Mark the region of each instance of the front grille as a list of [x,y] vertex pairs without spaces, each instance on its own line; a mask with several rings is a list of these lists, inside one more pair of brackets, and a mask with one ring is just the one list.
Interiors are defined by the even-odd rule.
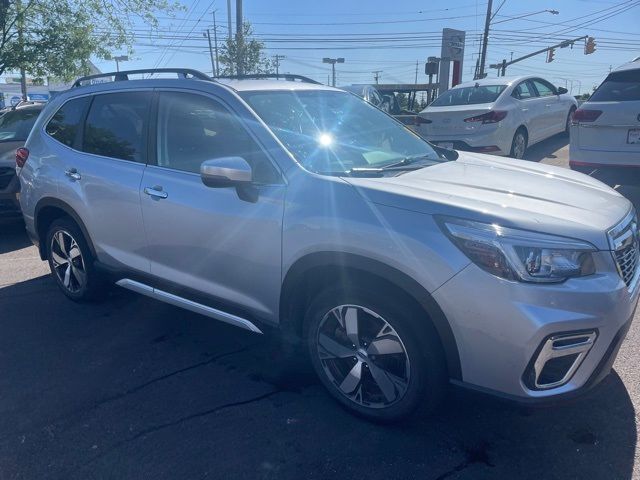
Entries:
[[619,271],[619,272],[625,283],[629,286],[635,274],[638,263],[638,258],[639,254],[637,241],[635,245],[631,245],[619,251],[615,251],[615,256]]
[[634,212],[630,212],[618,225],[612,228],[609,232],[610,241],[619,274],[627,286],[630,286],[635,276],[640,260],[640,254],[638,236],[637,218]]
[[11,167],[0,167],[0,190],[5,189],[9,184],[13,178],[15,174],[15,168]]

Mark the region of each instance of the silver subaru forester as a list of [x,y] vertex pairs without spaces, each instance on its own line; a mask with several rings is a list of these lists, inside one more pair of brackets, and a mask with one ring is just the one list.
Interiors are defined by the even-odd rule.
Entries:
[[[166,71],[111,73],[112,82],[85,77],[46,107],[16,159],[21,188],[20,202],[28,231],[62,291],[72,300],[85,301],[103,292],[107,281],[148,296],[257,333],[270,326],[280,328],[286,337],[303,340],[319,378],[332,396],[355,413],[380,421],[403,418],[417,407],[432,409],[451,383],[529,403],[575,395],[593,386],[608,373],[629,326],[638,301],[638,232],[635,212],[629,201],[597,180],[569,170],[509,159],[442,149],[421,139],[391,117],[352,94],[293,75],[215,81],[195,70],[173,69],[178,78],[157,78]],[[157,74],[154,79],[132,79],[135,73]]]

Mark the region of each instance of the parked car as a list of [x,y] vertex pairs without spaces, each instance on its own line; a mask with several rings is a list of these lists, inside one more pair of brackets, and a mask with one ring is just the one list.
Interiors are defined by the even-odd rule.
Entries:
[[577,107],[577,101],[562,87],[556,87],[544,79],[534,76],[488,78],[460,84],[437,97],[421,114],[429,123],[420,127],[420,133],[434,143],[449,148],[508,156],[519,159],[523,158],[529,146],[562,132],[568,133],[571,116]]
[[340,88],[357,95],[378,108],[388,113],[390,112],[391,106],[390,101],[378,92],[378,91],[373,85],[351,85],[342,87]]
[[149,297],[258,333],[271,326],[301,340],[323,385],[335,399],[355,413],[375,420],[396,420],[419,407],[430,410],[444,394],[448,382],[524,402],[536,402],[576,395],[598,383],[608,373],[632,320],[639,294],[637,217],[629,201],[599,181],[567,169],[444,149],[430,144],[381,111],[347,92],[307,81],[245,80],[214,81],[197,71],[177,70],[182,78],[134,80],[120,71],[120,81],[73,88],[49,102],[16,159],[22,189],[20,199],[27,229],[62,292],[74,301],[90,300],[103,291],[106,279]]
[[636,59],[612,71],[586,102],[582,104],[573,116],[569,154],[571,168],[588,174],[592,174],[610,183],[632,183],[637,184],[640,179],[640,59]]
[[0,217],[15,216],[20,216],[20,211],[16,194],[19,190],[19,182],[15,174],[15,156],[17,148],[23,146],[37,118],[43,107],[43,103],[25,102],[15,107],[11,107],[0,112]]

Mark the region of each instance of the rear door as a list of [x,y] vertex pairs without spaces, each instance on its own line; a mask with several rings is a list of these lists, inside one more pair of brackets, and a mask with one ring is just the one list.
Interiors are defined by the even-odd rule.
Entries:
[[579,147],[589,150],[618,153],[623,161],[634,164],[640,163],[640,68],[611,73],[586,103],[581,106],[581,110],[594,111],[589,116],[579,121],[577,130]]
[[90,104],[83,117],[82,128],[74,141],[65,131],[65,116],[64,105],[47,125],[47,132],[62,141],[66,140],[77,149],[61,153],[60,158],[63,175],[59,187],[59,196],[76,210],[86,226],[101,261],[116,268],[126,267],[145,272],[149,272],[149,263],[144,254],[146,243],[140,205],[139,190],[146,162],[148,119],[152,95],[151,91],[130,91],[98,94],[92,97],[84,97]]
[[543,125],[540,131],[541,136],[540,140],[551,136],[557,133],[561,130],[564,130],[567,112],[557,93],[556,88],[550,83],[542,79],[537,78],[532,80],[540,98],[539,102],[543,105],[543,110],[542,117]]
[[546,128],[545,123],[545,117],[546,109],[545,104],[546,100],[540,98],[531,80],[524,80],[517,85],[512,94],[512,95],[518,102],[518,107],[520,111],[521,117],[527,127],[529,138],[529,144],[536,142],[543,136]]

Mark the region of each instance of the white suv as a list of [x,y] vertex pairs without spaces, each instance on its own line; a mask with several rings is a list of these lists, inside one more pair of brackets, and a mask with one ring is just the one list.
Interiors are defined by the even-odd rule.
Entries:
[[199,72],[180,70],[181,78],[131,80],[127,72],[114,73],[115,82],[76,87],[56,97],[45,109],[16,159],[22,188],[20,200],[27,228],[63,293],[79,302],[102,292],[105,278],[136,292],[259,333],[268,327],[278,328],[305,344],[320,380],[336,399],[356,413],[379,420],[398,419],[418,406],[433,407],[449,382],[524,401],[536,401],[583,392],[607,374],[633,317],[639,294],[637,219],[629,201],[600,182],[571,170],[470,153],[458,153],[431,145],[385,113],[352,94],[296,77],[299,81],[241,79],[220,83]]
[[614,183],[629,183],[629,174],[640,174],[640,57],[611,72],[589,99],[574,113],[571,127],[570,150],[570,164],[571,168]]

